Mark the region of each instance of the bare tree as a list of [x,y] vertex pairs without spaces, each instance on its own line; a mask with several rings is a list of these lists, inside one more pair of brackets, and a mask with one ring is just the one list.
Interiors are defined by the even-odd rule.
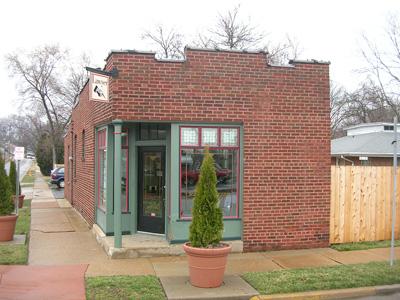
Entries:
[[344,98],[345,92],[344,88],[340,86],[335,83],[331,82],[330,87],[330,105],[331,111],[330,109],[331,127],[331,137],[334,138],[338,136],[346,114],[344,103],[345,97]]
[[285,40],[281,42],[275,43],[267,40],[267,35],[251,23],[250,19],[244,21],[240,14],[240,5],[231,10],[228,11],[224,14],[220,14],[218,15],[216,24],[212,28],[208,29],[206,34],[198,34],[197,38],[193,43],[197,46],[208,48],[215,48],[235,50],[234,49],[240,50],[259,49],[266,51],[268,62],[272,64],[286,64],[291,59],[296,59],[302,50],[298,41],[286,34]]
[[303,50],[300,45],[299,41],[295,38],[292,37],[287,34],[285,38],[282,42],[275,43],[269,42],[265,45],[263,49],[267,52],[267,59],[270,64],[287,64],[289,60],[294,60],[298,58],[301,54]]
[[208,29],[211,35],[209,39],[215,48],[216,47],[231,49],[241,49],[241,50],[258,47],[260,42],[265,38],[265,34],[259,32],[255,26],[251,25],[250,21],[246,22],[242,21],[239,15],[240,7],[239,5],[232,10],[227,11],[225,14],[218,14],[217,22],[214,28]]
[[157,48],[157,56],[161,58],[168,59],[181,59],[184,57],[183,48],[183,35],[179,33],[174,29],[168,29],[159,24],[154,30],[150,31],[146,31],[142,36],[142,40],[147,40],[154,44]]
[[56,149],[62,141],[62,136],[78,91],[83,87],[84,81],[84,75],[71,68],[67,62],[68,56],[68,51],[62,49],[58,46],[52,45],[47,45],[35,49],[28,53],[23,52],[7,54],[6,59],[10,72],[10,76],[18,79],[19,93],[22,98],[23,105],[31,110],[40,114],[44,115],[47,124],[52,145],[52,155],[53,165],[57,162]]
[[362,83],[359,88],[351,92],[349,92],[334,84],[331,85],[331,134],[333,138],[335,138],[343,134],[343,128],[348,126],[362,123],[377,122],[386,122],[391,121],[395,113],[386,103],[382,95],[380,87],[376,85],[371,81],[367,81]]
[[398,118],[400,118],[400,34],[400,24],[398,15],[390,15],[387,20],[387,25],[384,36],[386,39],[378,45],[368,37],[364,33],[363,37],[364,46],[361,51],[367,66],[359,71],[366,73],[370,79],[374,81],[379,88],[382,99]]

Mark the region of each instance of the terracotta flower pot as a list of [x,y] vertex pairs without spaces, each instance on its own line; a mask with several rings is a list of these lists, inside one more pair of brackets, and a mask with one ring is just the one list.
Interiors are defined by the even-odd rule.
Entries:
[[15,230],[16,223],[18,216],[16,215],[9,215],[5,216],[0,216],[0,241],[9,241],[13,240],[13,238]]
[[[24,199],[25,195],[19,195],[18,198],[18,208],[22,208],[24,203]],[[17,196],[13,195],[13,199],[12,199],[15,204],[15,197]]]
[[193,286],[204,288],[211,288],[218,287],[222,284],[227,260],[227,256],[231,250],[232,246],[227,244],[223,244],[223,247],[217,248],[199,248],[191,247],[187,242],[183,246],[184,250],[188,256],[188,260],[190,281]]

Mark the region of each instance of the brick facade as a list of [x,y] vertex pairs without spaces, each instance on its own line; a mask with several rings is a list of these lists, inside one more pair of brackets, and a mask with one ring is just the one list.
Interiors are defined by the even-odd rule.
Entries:
[[[323,247],[329,244],[330,169],[329,65],[324,63],[293,62],[291,67],[268,66],[264,53],[246,53],[187,49],[185,62],[156,61],[153,54],[129,52],[113,52],[107,59],[106,69],[118,68],[119,76],[110,82],[110,104],[88,102],[88,85],[83,89],[79,103],[73,111],[71,125],[65,140],[66,196],[90,223],[94,223],[94,126],[115,119],[125,120],[218,123],[240,122],[244,127],[243,238],[245,251]],[[73,182],[73,194],[71,194],[71,183],[68,177],[68,146],[73,147],[71,143],[77,133],[76,178]],[[81,160],[81,135],[84,128],[86,137],[86,161]]]
[[[95,125],[99,125],[111,121],[112,117],[110,104],[97,102],[89,101],[89,84],[86,84],[81,93],[79,98],[79,102],[73,110],[72,115],[71,122],[64,140],[65,189],[64,187],[65,197],[82,215],[88,223],[92,225],[95,221],[94,193],[95,189],[95,155],[94,151],[95,147]],[[85,138],[85,156],[82,155],[83,144],[82,135],[84,130]],[[72,156],[73,160],[68,159]],[[74,149],[76,150],[75,156]]]

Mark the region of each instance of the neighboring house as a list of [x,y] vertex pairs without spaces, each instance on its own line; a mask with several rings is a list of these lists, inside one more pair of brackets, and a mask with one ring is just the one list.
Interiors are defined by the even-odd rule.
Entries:
[[393,152],[394,130],[393,123],[365,123],[345,128],[347,136],[335,139],[331,141],[331,153],[332,159],[330,163],[340,165],[346,165],[387,166],[393,165]]
[[90,224],[96,223],[106,235],[133,234],[139,231],[159,234],[172,243],[187,241],[194,191],[205,146],[209,146],[215,160],[221,204],[224,215],[224,239],[238,239],[243,241],[245,251],[299,248],[326,247],[329,243],[330,177],[330,138],[329,63],[314,61],[291,61],[289,66],[268,66],[265,52],[228,51],[186,48],[186,59],[182,61],[164,61],[155,59],[154,53],[131,51],[113,51],[107,56],[105,70],[91,70],[101,76],[109,76],[109,87],[95,79],[84,87],[72,112],[72,118],[65,139],[65,196]]

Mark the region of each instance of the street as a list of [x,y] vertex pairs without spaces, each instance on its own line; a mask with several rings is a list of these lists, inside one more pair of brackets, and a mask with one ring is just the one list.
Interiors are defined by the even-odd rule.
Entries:
[[366,297],[358,298],[356,299],[371,300],[396,300],[400,299],[400,293],[394,293],[396,294],[386,295],[372,296]]

